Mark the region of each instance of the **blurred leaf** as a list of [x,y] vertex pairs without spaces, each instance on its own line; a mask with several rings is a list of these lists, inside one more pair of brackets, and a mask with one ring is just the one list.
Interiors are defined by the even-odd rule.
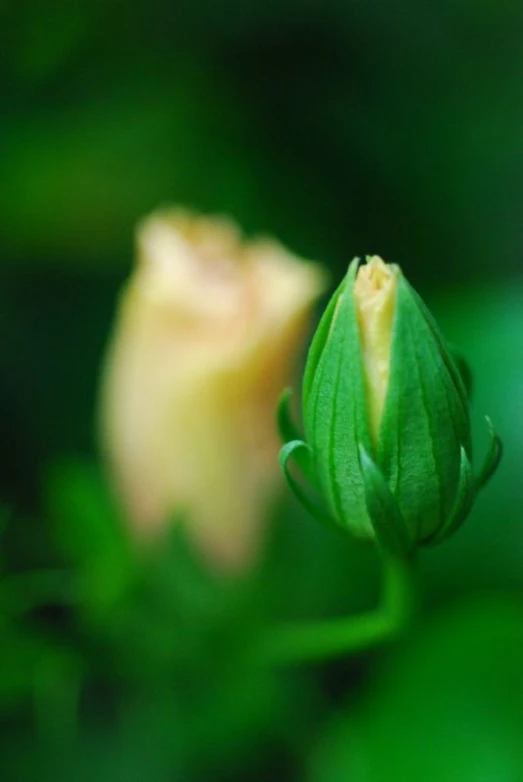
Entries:
[[25,637],[4,622],[2,617],[2,624],[0,628],[0,702],[11,701],[15,699],[26,698],[32,694],[34,683],[34,672],[39,660],[47,653],[48,649],[44,641],[29,637]]
[[523,755],[520,750],[523,728],[523,609],[519,601],[493,596],[460,605],[442,614],[425,626],[419,636],[411,638],[371,684],[369,691],[362,702],[348,705],[347,712],[328,733],[313,763],[310,782],[432,782],[515,782],[523,777]]
[[[183,724],[180,730],[189,767],[196,769],[204,779],[213,779],[218,768],[221,772],[220,777],[225,780],[241,769],[252,769],[278,747],[281,753],[280,762],[283,766],[278,771],[282,779],[286,779],[287,765],[292,757],[301,760],[305,738],[310,730],[315,711],[316,696],[314,683],[306,678],[280,677],[271,672],[236,665],[204,677],[202,686],[197,686],[193,692],[187,691],[184,705]],[[206,748],[205,754],[200,751],[202,747]]]
[[[198,665],[199,661],[211,658],[217,663],[224,656],[231,654],[243,635],[241,630],[249,594],[241,582],[228,581],[210,571],[190,544],[180,520],[173,520],[164,537],[156,541],[141,541],[134,538],[118,513],[98,468],[92,462],[68,458],[48,471],[45,482],[46,503],[58,546],[72,565],[72,606],[77,615],[88,620],[95,654],[99,643],[106,644],[105,659],[98,655],[93,663],[113,672],[117,664],[119,676],[151,683],[168,680],[181,665]],[[17,591],[18,602],[24,603],[24,583],[29,589],[31,580],[27,575]],[[38,588],[43,576],[37,573],[32,576],[38,597]]]
[[136,570],[135,556],[124,525],[118,517],[99,470],[92,463],[72,458],[59,463],[55,463],[46,476],[44,486],[48,511],[55,529],[57,545],[77,568],[81,579],[80,589],[84,591],[85,604],[94,616],[102,617],[113,608],[123,598],[133,582]]
[[210,572],[190,543],[179,520],[175,521],[168,534],[156,541],[144,542],[138,552],[140,569],[133,591],[125,605],[121,606],[117,616],[112,616],[111,638],[118,651],[121,671],[150,683],[171,679],[174,672],[189,666],[191,670],[212,660],[214,665],[219,666],[226,657],[235,653],[247,596],[240,583],[229,582]]
[[46,745],[44,756],[44,773],[38,778],[55,782],[90,782],[94,778],[99,782],[180,782],[191,779],[185,773],[181,759],[179,732],[179,715],[174,704],[167,710],[156,704],[150,694],[146,694],[140,708],[132,709],[126,704],[122,711],[121,719],[111,720],[104,714],[95,722],[88,723],[74,741],[59,747]]
[[4,575],[0,580],[0,613],[11,617],[21,616],[36,609],[48,606],[63,606],[77,601],[78,595],[76,594],[74,580],[70,572],[57,570],[53,571],[36,570]]
[[[2,619],[0,626],[0,710],[19,702],[38,701],[38,708],[43,710],[44,720],[49,720],[56,704],[56,719],[58,719],[58,701],[72,686],[76,691],[76,685],[82,667],[79,658],[73,650],[59,647],[50,640],[31,632],[23,631],[15,626],[7,623]],[[44,686],[44,673],[53,670],[52,686]],[[69,712],[68,719],[77,717]],[[65,726],[69,730],[73,725]],[[50,729],[58,728],[57,724]]]

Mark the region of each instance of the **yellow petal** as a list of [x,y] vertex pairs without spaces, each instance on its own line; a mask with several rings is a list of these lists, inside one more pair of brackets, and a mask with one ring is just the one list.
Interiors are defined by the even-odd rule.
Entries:
[[367,264],[360,266],[354,286],[354,293],[366,383],[366,397],[370,429],[375,445],[378,441],[379,431],[389,380],[392,333],[395,309],[397,280],[400,273],[399,266],[385,263],[379,256],[373,256],[367,259]]

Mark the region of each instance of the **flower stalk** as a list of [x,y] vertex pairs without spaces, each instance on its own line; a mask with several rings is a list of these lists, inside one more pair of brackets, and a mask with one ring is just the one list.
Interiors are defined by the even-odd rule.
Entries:
[[284,625],[274,628],[258,646],[257,658],[267,664],[277,666],[310,663],[352,654],[357,654],[393,640],[400,636],[409,625],[414,615],[417,601],[417,589],[415,580],[416,564],[415,556],[403,559],[386,556],[383,560],[382,593],[379,605],[375,609],[362,614],[313,622],[307,622]]

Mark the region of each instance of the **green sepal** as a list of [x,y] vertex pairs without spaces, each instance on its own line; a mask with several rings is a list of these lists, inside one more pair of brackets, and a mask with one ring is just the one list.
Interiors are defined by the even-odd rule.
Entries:
[[278,402],[276,414],[278,432],[283,443],[289,442],[293,440],[299,440],[302,436],[292,418],[290,410],[290,400],[293,392],[290,387],[286,387],[281,393]]
[[452,359],[453,359],[461,377],[466,393],[468,399],[470,400],[472,396],[473,386],[473,375],[468,362],[460,351],[452,345],[449,345],[449,351]]
[[478,490],[484,487],[492,477],[497,469],[501,460],[503,452],[503,445],[501,439],[496,433],[490,418],[486,417],[487,426],[491,437],[490,447],[488,451],[480,473],[476,481]]
[[358,446],[359,454],[364,487],[365,501],[369,517],[379,546],[389,554],[400,557],[405,557],[411,552],[413,545],[406,525],[397,503],[383,475],[362,444]]
[[317,367],[323,352],[331,326],[332,319],[337,305],[338,300],[346,285],[346,278],[344,278],[332,296],[321,318],[315,333],[308,352],[303,379],[302,398],[302,402],[305,409],[312,385]]
[[[288,387],[284,389],[279,398],[276,416],[277,416],[277,427],[283,444],[295,441],[301,441],[302,435],[292,418],[290,408],[290,401],[292,394],[292,389]],[[301,449],[297,449],[294,454],[294,458],[298,466],[308,480],[315,483],[311,462],[310,451],[307,447],[307,450]]]
[[464,447],[460,448],[460,474],[456,497],[452,511],[448,519],[439,530],[432,536],[424,541],[423,544],[431,546],[436,545],[448,538],[458,530],[466,519],[471,509],[475,499],[477,490],[477,485],[473,475],[472,466],[466,452]]
[[[325,524],[332,525],[334,522],[330,515],[311,497],[309,496],[291,474],[288,467],[288,462],[292,455],[295,459],[297,464],[308,462],[307,471],[311,472],[310,459],[311,452],[308,445],[302,440],[293,440],[282,447],[279,454],[279,463],[291,490],[299,502],[312,517],[318,521]],[[298,451],[302,451],[300,461],[295,457]]]
[[436,535],[453,510],[459,479],[461,445],[471,454],[469,408],[465,386],[458,367],[432,317],[419,297],[404,278],[398,280],[391,352],[389,384],[382,417],[376,460],[395,498],[412,537],[422,542]]
[[328,335],[317,363],[304,405],[303,416],[307,440],[312,450],[314,473],[326,504],[339,525],[358,537],[374,539],[374,532],[367,513],[357,444],[362,442],[370,453],[372,444],[365,401],[365,383],[355,302],[353,291],[359,262],[356,258],[350,264],[334,309],[328,321]]

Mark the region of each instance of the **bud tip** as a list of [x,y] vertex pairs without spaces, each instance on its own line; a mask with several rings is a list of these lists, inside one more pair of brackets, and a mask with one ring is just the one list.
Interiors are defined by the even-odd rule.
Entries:
[[367,263],[359,268],[354,285],[354,293],[366,380],[370,428],[374,442],[377,443],[381,418],[389,380],[393,319],[394,321],[396,286],[400,267],[386,263],[377,255],[367,257]]

